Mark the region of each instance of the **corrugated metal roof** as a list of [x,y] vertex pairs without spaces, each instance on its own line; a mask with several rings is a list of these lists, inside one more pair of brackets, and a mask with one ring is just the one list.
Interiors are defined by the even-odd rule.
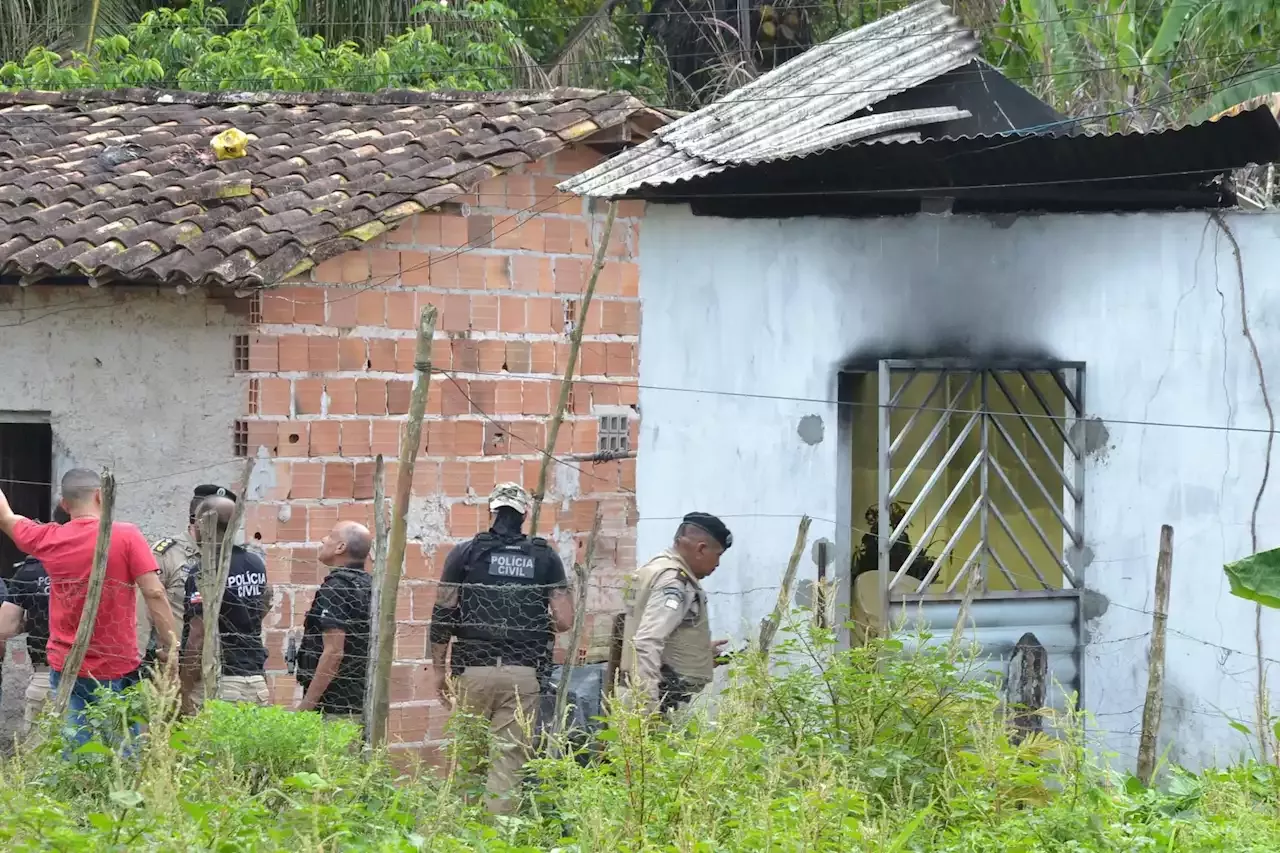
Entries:
[[559,185],[562,190],[590,196],[616,196],[645,185],[663,184],[713,174],[729,166],[803,155],[852,141],[871,139],[880,134],[959,117],[956,109],[901,111],[845,122],[853,114],[974,60],[979,43],[940,0],[926,0],[815,47],[716,102],[657,131],[653,139]]

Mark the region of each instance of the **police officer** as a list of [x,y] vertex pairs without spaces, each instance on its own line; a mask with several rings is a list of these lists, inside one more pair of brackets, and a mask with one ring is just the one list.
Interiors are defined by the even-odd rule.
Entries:
[[[217,687],[216,698],[223,701],[267,705],[271,701],[264,670],[267,654],[262,638],[262,622],[270,601],[265,564],[260,557],[240,545],[232,545],[229,568],[219,615],[215,623],[207,625],[198,581],[202,567],[200,555],[187,565],[186,576],[183,651],[180,672],[187,712],[195,710],[196,699],[194,688],[201,670],[204,635],[205,630],[219,630],[222,670]],[[215,514],[218,542],[225,536],[235,512],[235,504],[230,498],[217,496],[204,499],[197,511],[197,520],[209,512]],[[196,534],[197,544],[202,544],[203,531],[197,525]]]
[[[193,560],[198,560],[200,550],[197,540],[197,527],[196,512],[205,499],[212,497],[226,498],[234,502],[238,497],[229,489],[222,486],[208,484],[196,486],[189,507],[187,531],[176,537],[159,539],[152,547],[161,581],[166,591],[176,626],[182,625],[186,608],[186,589],[187,571]],[[155,643],[149,618],[139,598],[138,615],[139,648],[144,652],[144,666],[154,658]],[[182,698],[195,702],[202,688],[198,681],[191,688],[196,692]]]
[[[488,720],[491,740],[486,804],[492,813],[508,813],[516,807],[520,770],[528,756],[532,720],[538,704],[540,672],[549,669],[554,632],[569,630],[573,617],[562,560],[544,539],[527,537],[521,528],[533,502],[528,492],[516,483],[500,483],[489,496],[491,528],[451,551],[442,572],[441,583],[431,623],[430,638],[437,692],[455,696],[455,709]],[[449,684],[446,663],[451,647],[453,681]]]
[[625,701],[637,710],[667,713],[685,707],[713,678],[719,650],[727,641],[712,642],[706,594],[700,582],[715,571],[724,552],[732,545],[732,534],[718,517],[696,511],[685,516],[675,534],[673,545],[636,571],[627,588],[621,673]]
[[[35,557],[29,557],[15,566],[15,572],[9,583],[9,597],[0,607],[0,655],[7,640],[26,631],[28,652],[33,669],[33,674],[26,690],[22,733],[27,733],[47,702],[50,692],[50,674],[46,649],[49,636],[49,598],[50,582],[43,564]],[[60,524],[67,523],[71,518],[60,505],[54,508],[53,521]]]

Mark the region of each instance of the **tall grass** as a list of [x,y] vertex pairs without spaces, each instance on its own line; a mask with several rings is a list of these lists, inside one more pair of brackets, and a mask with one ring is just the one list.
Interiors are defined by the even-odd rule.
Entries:
[[780,646],[771,665],[750,656],[737,665],[713,709],[701,708],[679,726],[617,713],[606,722],[590,762],[576,755],[534,761],[526,806],[517,817],[491,819],[470,801],[469,781],[456,773],[400,775],[383,755],[360,754],[355,728],[280,709],[238,707],[212,702],[194,719],[175,723],[158,711],[164,703],[144,693],[101,706],[99,724],[119,727],[131,716],[147,717],[150,731],[133,759],[94,744],[65,759],[57,727],[47,729],[44,742],[0,766],[0,850],[439,851],[975,851],[1272,851],[1280,849],[1280,778],[1272,767],[1249,764],[1197,775],[1170,768],[1157,791],[1111,769],[1085,745],[1077,720],[1051,721],[1058,736],[1036,735],[1014,745],[995,689],[970,676],[976,661],[945,649],[910,652],[892,639],[839,651],[830,632],[809,628]]

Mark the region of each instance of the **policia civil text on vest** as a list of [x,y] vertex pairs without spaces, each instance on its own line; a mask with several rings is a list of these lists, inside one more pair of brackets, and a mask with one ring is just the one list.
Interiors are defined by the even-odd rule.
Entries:
[[521,529],[533,500],[518,483],[502,483],[490,494],[491,529],[453,550],[446,561],[431,624],[432,659],[438,692],[454,694],[456,709],[488,720],[491,743],[485,801],[491,812],[508,813],[516,807],[521,766],[526,763],[540,688],[540,676],[549,672],[555,631],[569,630],[573,618],[563,563],[545,540],[527,537]]
[[705,513],[691,513],[685,516],[676,532],[672,546],[637,570],[627,585],[620,679],[625,702],[638,710],[667,713],[683,707],[712,680],[719,650],[727,641],[711,641],[707,596],[700,582],[715,571],[724,552],[732,545],[732,534],[719,518]]

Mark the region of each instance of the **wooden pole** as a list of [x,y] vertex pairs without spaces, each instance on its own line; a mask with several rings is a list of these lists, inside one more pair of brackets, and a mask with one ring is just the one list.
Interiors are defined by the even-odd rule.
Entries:
[[1165,664],[1166,633],[1171,577],[1173,542],[1173,527],[1164,524],[1161,529],[1155,586],[1155,603],[1149,659],[1149,675],[1143,715],[1137,765],[1137,776],[1144,785],[1150,785],[1155,769],[1158,732],[1162,717]]
[[[570,679],[576,663],[585,623],[588,591],[587,586],[592,567],[597,539],[602,522],[602,510],[597,506],[594,522],[586,544],[584,559],[581,564],[575,563],[574,568],[578,588],[573,625],[571,630],[567,654],[561,669],[561,676],[557,691],[552,728],[553,734],[558,734],[564,730]],[[553,749],[559,749],[553,741]]]
[[219,543],[216,513],[206,513],[199,518],[201,541],[201,568],[196,581],[202,596],[205,629],[202,648],[202,669],[203,695],[206,700],[215,697],[222,670],[222,657],[219,626],[221,606],[224,599],[234,543],[247,502],[249,485],[255,461],[255,455],[250,452],[237,485],[237,495],[232,516]]
[[792,598],[794,583],[812,520],[806,515],[801,518],[798,528],[796,541],[784,575],[776,604],[771,614],[762,622],[759,643],[761,653],[767,655],[779,627],[789,607]]
[[75,639],[64,661],[54,705],[55,712],[60,715],[65,712],[90,643],[96,621],[106,576],[107,559],[111,539],[116,487],[113,473],[105,469],[102,473],[101,496],[101,513],[97,538],[85,598]]
[[568,358],[555,411],[549,424],[546,447],[541,461],[535,493],[529,531],[531,537],[537,534],[541,506],[545,493],[549,466],[552,461],[558,435],[567,407],[589,308],[604,264],[617,211],[617,203],[610,201],[601,239],[597,247],[590,276],[586,286],[576,322],[571,334]]
[[[370,622],[371,632],[369,649],[377,649],[381,629],[380,620],[382,591],[386,576],[388,535],[385,499],[385,468],[383,455],[378,454],[375,461],[374,486],[374,553],[372,595]],[[365,706],[366,739],[370,744],[375,721],[379,719],[385,720],[389,711],[389,695],[377,678],[376,655],[371,653],[367,662],[366,681],[369,699]]]
[[[412,482],[421,440],[422,427],[432,368],[431,351],[437,316],[436,306],[428,305],[421,311],[415,355],[416,380],[411,398],[404,440],[400,452],[393,512],[387,542],[387,554],[383,582],[379,591],[377,639],[374,684],[379,696],[389,696],[389,684],[394,653],[396,605],[399,584],[402,574],[406,547],[407,519]],[[383,700],[382,706],[375,706],[369,740],[372,745],[385,744],[389,705]]]

